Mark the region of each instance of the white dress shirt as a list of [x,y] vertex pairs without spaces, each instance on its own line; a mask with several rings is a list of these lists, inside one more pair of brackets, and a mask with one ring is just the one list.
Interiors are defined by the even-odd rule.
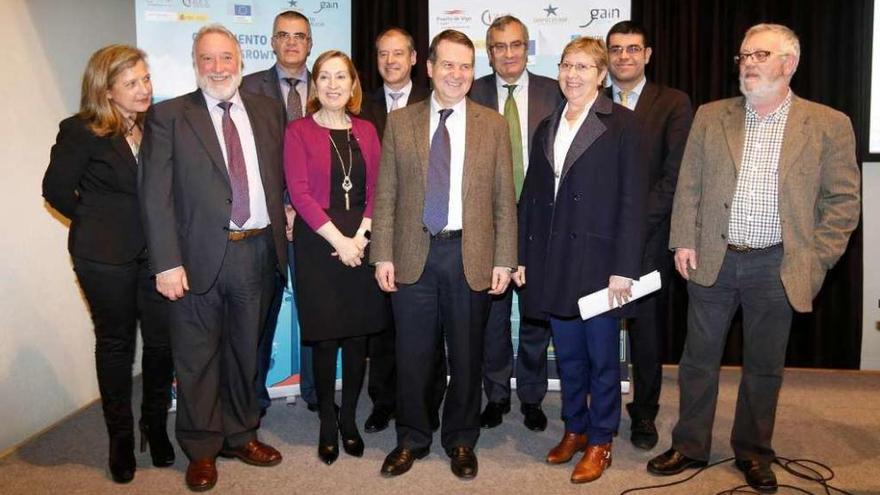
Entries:
[[[231,118],[235,125],[239,136],[245,161],[248,183],[250,216],[243,226],[239,227],[230,220],[229,225],[230,230],[244,230],[264,228],[270,224],[265,195],[262,183],[255,141],[249,118],[238,91],[230,100],[231,104],[230,111]],[[220,101],[203,92],[206,103],[223,156],[228,168],[228,160],[222,124],[222,120],[224,112],[218,105]]]
[[[634,110],[636,106],[641,93],[643,90],[646,83],[646,78],[643,76],[640,82],[631,90],[629,92],[627,99],[627,103],[625,106],[631,110]],[[621,89],[617,85],[612,83],[612,94],[614,102],[622,105],[620,98]]]
[[[519,119],[523,161],[523,173],[527,172],[528,168],[529,160],[528,115],[528,99],[529,73],[525,69],[519,79],[513,83],[517,86],[514,91],[513,95],[517,108]],[[498,100],[497,110],[503,115],[508,93],[508,89],[503,86],[509,84],[496,74],[495,78]]]
[[558,190],[561,179],[562,171],[566,156],[579,130],[583,124],[588,114],[598,95],[598,92],[589,103],[585,107],[575,122],[571,126],[565,116],[569,110],[569,105],[567,102],[561,116],[554,143],[554,170],[555,182],[554,193],[558,193]]
[[411,94],[413,83],[411,79],[404,87],[398,90],[394,90],[383,84],[383,90],[385,95],[386,107],[386,112],[390,112],[393,100],[389,94],[393,92],[398,93],[403,93],[401,97],[397,101],[397,109],[405,107]]
[[[446,120],[446,125],[450,138],[450,181],[448,211],[448,222],[444,230],[462,230],[462,184],[465,148],[466,128],[466,99],[464,98],[450,109],[454,110]],[[430,142],[439,124],[440,118],[439,111],[447,107],[441,106],[432,92],[430,122],[428,138]]]

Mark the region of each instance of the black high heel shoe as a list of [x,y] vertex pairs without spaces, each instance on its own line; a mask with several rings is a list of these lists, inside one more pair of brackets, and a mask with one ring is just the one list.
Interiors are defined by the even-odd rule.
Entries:
[[136,469],[136,464],[134,454],[134,439],[133,435],[129,434],[124,436],[110,438],[109,453],[109,469],[114,482],[122,484],[128,483],[133,480]]
[[331,465],[336,461],[339,455],[338,438],[335,416],[332,420],[322,420],[320,428],[318,452],[318,456],[324,464]]
[[140,452],[145,453],[148,443],[153,466],[161,468],[171,466],[175,460],[175,455],[173,447],[168,438],[164,419],[147,421],[142,417],[139,423],[139,427],[141,436],[140,447]]
[[342,436],[342,445],[345,452],[350,455],[356,457],[362,457],[364,452],[364,448],[365,448],[363,440],[360,434],[356,433],[354,437],[346,438],[344,434]]

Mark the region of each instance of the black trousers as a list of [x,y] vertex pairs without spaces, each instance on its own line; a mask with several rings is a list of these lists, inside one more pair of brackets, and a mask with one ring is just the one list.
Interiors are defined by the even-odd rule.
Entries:
[[256,392],[258,343],[275,287],[275,257],[271,236],[267,233],[234,242],[230,241],[216,282],[205,294],[186,293],[183,298],[171,303],[172,346],[177,374],[178,392],[176,436],[181,447],[191,460],[215,457],[225,444],[231,447],[240,446],[256,438],[260,412]]
[[[395,361],[395,346],[396,330],[392,321],[391,326],[379,333],[368,336],[369,375],[368,382],[368,394],[373,403],[374,410],[394,413],[396,408],[396,389],[397,373]],[[436,372],[433,381],[433,395],[431,402],[435,410],[439,409],[445,395],[447,384],[447,365],[446,354],[441,334],[438,345],[433,368]]]
[[398,291],[392,294],[392,304],[397,327],[396,342],[398,375],[407,379],[397,380],[397,399],[396,426],[399,446],[413,449],[428,448],[433,440],[430,417],[434,396],[433,386],[436,373],[436,356],[444,334],[448,355],[450,379],[442,412],[441,444],[447,452],[458,446],[475,447],[480,431],[481,373],[483,333],[489,308],[489,295],[484,291],[477,292],[470,289],[465,278],[462,261],[461,238],[449,240],[432,240],[423,274],[415,284],[398,284]]
[[319,407],[319,414],[321,422],[321,440],[324,444],[336,438],[337,422],[334,398],[338,350],[342,349],[342,397],[338,423],[346,437],[353,437],[357,433],[356,420],[356,409],[366,370],[367,336],[359,336],[342,339],[317,341],[312,344],[315,386]]
[[632,420],[647,419],[655,419],[658,412],[662,381],[662,351],[667,334],[669,290],[673,275],[672,255],[664,246],[652,259],[645,262],[646,269],[643,274],[656,268],[660,273],[662,285],[660,290],[644,298],[634,302],[637,315],[628,321],[628,332],[631,349],[631,361],[633,372],[633,401],[627,404],[627,410]]
[[[487,400],[496,403],[509,401],[511,394],[510,379],[514,371],[514,364],[511,331],[512,296],[515,289],[511,287],[502,295],[492,297],[489,316],[484,335],[483,386]],[[521,317],[519,331],[519,341],[516,363],[517,395],[522,403],[540,404],[546,394],[548,374],[547,367],[547,350],[551,337],[550,323]],[[522,301],[520,301],[520,315],[522,315]]]
[[96,339],[95,353],[97,376],[106,426],[111,437],[133,436],[134,428],[131,404],[132,390],[132,366],[135,353],[137,325],[139,319],[143,343],[143,400],[140,413],[146,421],[164,421],[170,401],[173,370],[169,337],[168,311],[170,303],[156,291],[145,252],[133,261],[119,266],[73,257],[74,269],[90,308]]
[[771,444],[793,310],[787,298],[780,276],[783,247],[779,245],[769,249],[747,253],[727,252],[715,284],[708,288],[689,282],[688,331],[679,370],[680,402],[679,420],[673,431],[673,447],[689,457],[708,461],[711,449],[712,431],[717,402],[719,371],[727,335],[734,314],[741,305],[743,316],[743,366],[731,439],[732,448],[737,459],[771,462],[775,457]]

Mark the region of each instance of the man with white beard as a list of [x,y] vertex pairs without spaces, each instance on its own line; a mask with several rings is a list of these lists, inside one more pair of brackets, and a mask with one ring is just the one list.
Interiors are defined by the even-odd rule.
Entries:
[[216,456],[235,457],[251,465],[270,466],[280,463],[281,453],[256,439],[260,413],[255,390],[258,338],[272,297],[276,275],[286,267],[285,217],[282,202],[282,141],[285,119],[282,107],[267,97],[238,91],[243,66],[240,47],[234,35],[221,25],[203,26],[194,37],[192,55],[199,90],[152,106],[147,116],[139,160],[139,193],[148,241],[148,250],[159,293],[171,300],[170,329],[177,381],[176,439],[190,461],[186,474],[187,487],[198,492],[212,488],[217,481]]
[[748,30],[735,60],[739,68],[741,97],[705,104],[696,114],[683,157],[673,207],[669,248],[675,249],[675,268],[689,285],[688,334],[679,368],[680,416],[672,434],[672,448],[648,462],[647,470],[656,475],[675,475],[686,469],[706,466],[709,459],[722,353],[733,314],[741,305],[743,314],[743,367],[731,441],[736,467],[743,472],[747,483],[756,490],[772,494],[779,486],[770,465],[776,458],[771,442],[793,310],[808,313],[827,273],[843,253],[860,215],[860,173],[856,162],[854,133],[849,118],[840,112],[795,96],[789,86],[799,61],[800,47],[797,36],[786,26],[759,23]]

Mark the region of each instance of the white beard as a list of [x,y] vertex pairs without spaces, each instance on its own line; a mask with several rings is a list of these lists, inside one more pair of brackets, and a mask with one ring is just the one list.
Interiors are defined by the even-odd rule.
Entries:
[[231,79],[223,82],[216,82],[211,79],[211,73],[203,75],[196,74],[197,85],[203,92],[218,100],[226,101],[233,97],[237,91],[242,79],[241,71],[231,76]]

